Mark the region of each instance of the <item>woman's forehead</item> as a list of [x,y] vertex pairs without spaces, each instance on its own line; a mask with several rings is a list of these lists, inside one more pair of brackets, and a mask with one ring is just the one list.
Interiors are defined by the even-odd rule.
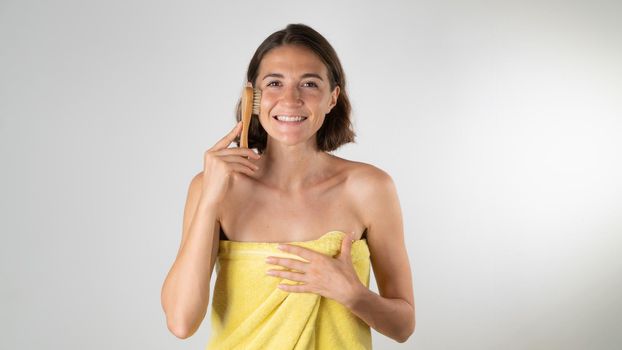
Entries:
[[284,45],[270,50],[263,58],[259,66],[258,74],[258,78],[261,79],[266,75],[271,74],[278,74],[287,75],[294,74],[300,76],[307,74],[317,74],[327,79],[327,68],[319,56],[309,49],[302,46]]

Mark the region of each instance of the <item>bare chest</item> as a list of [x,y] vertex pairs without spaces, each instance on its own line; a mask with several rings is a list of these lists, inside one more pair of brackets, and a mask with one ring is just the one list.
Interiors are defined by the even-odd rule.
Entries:
[[221,231],[221,239],[236,241],[259,242],[282,242],[315,240],[327,232],[336,230],[354,234],[356,239],[360,239],[365,228],[357,214],[357,205],[349,195],[344,186],[338,183],[326,188],[320,188],[301,194],[286,194],[256,186],[248,182],[233,187],[222,210],[220,219]]

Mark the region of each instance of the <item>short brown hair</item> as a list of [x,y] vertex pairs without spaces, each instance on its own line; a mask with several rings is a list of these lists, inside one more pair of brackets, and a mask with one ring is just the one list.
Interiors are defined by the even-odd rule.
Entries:
[[[332,151],[347,143],[355,142],[355,135],[350,118],[351,106],[346,90],[346,83],[344,71],[335,50],[322,35],[307,25],[301,24],[289,24],[283,29],[273,33],[264,40],[254,53],[247,70],[247,81],[252,82],[254,87],[258,72],[259,66],[263,58],[270,50],[283,45],[301,45],[313,51],[323,62],[327,68],[331,91],[340,86],[340,92],[336,104],[327,115],[322,125],[316,134],[317,148],[322,151]],[[257,118],[251,118],[248,135],[248,142],[249,148],[256,148],[260,154],[265,150],[267,142],[267,134]],[[241,115],[240,106],[242,100],[238,100],[236,111],[236,121],[241,121]],[[240,142],[238,136],[235,140],[239,148]]]

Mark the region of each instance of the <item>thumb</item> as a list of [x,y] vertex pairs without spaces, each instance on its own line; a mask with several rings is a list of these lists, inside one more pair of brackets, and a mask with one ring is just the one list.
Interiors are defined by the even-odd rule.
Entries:
[[218,150],[227,148],[235,139],[241,132],[242,128],[242,121],[239,121],[233,129],[213,146],[209,149],[212,150]]
[[340,251],[339,258],[344,260],[351,261],[351,249],[353,242],[354,237],[352,233],[346,233],[348,234],[344,235],[341,243],[341,247]]

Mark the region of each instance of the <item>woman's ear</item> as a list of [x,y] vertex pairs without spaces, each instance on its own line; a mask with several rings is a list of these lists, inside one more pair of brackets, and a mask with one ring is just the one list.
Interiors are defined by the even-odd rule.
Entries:
[[337,103],[340,92],[340,87],[338,86],[337,85],[331,93],[331,99],[330,101],[328,110],[326,114],[328,114]]

